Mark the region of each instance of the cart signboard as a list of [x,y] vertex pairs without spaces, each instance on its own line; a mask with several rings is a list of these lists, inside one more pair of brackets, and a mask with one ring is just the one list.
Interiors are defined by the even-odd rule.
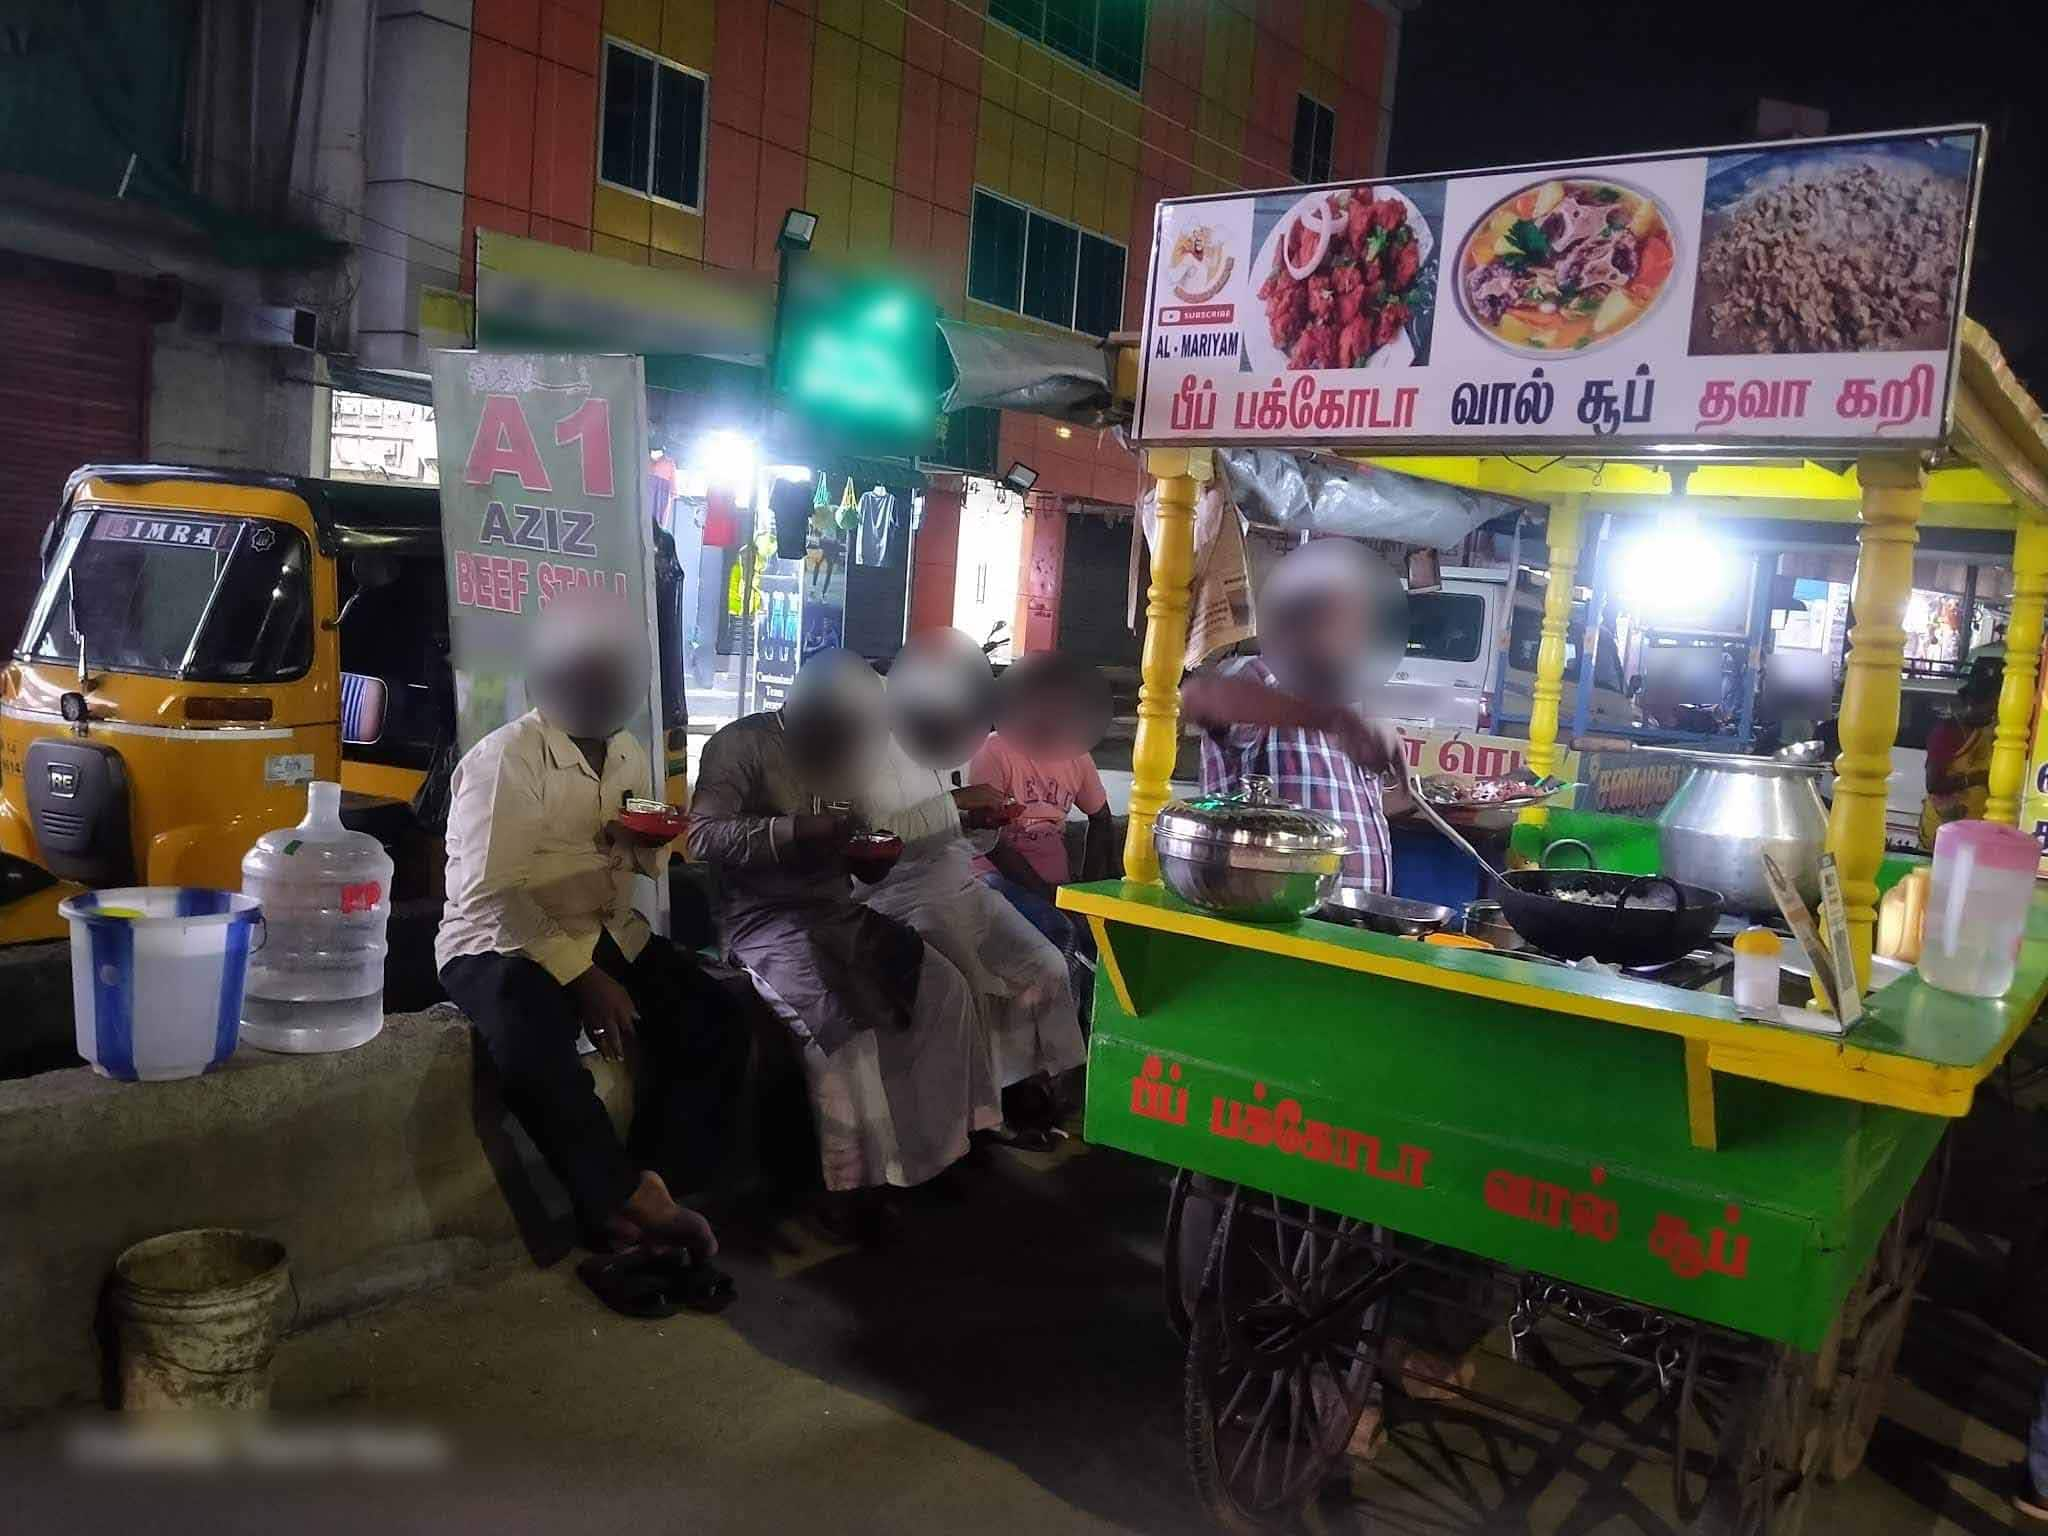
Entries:
[[1614,452],[1905,449],[1935,445],[1946,434],[1985,134],[1963,127],[1169,200],[1156,209],[1134,436],[1142,443],[1340,445],[1386,451],[1530,447]]

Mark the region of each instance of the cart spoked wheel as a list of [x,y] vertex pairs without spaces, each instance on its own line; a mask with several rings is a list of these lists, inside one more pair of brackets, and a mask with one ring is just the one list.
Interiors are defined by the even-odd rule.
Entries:
[[1800,1536],[1822,1454],[1821,1418],[1815,1394],[1815,1357],[1786,1346],[1772,1346],[1740,1361],[1703,1361],[1697,1342],[1680,1393],[1673,1481],[1679,1513],[1695,1536]]
[[1937,1154],[1884,1233],[1869,1266],[1851,1287],[1840,1321],[1840,1343],[1833,1380],[1827,1383],[1821,1472],[1831,1482],[1851,1477],[1862,1465],[1896,1367],[1912,1302],[1932,1251],[1933,1230],[1946,1170],[1946,1147]]
[[1185,1298],[1180,1250],[1186,1205],[1188,1201],[1191,1175],[1185,1168],[1176,1170],[1170,1188],[1162,1250],[1162,1277],[1166,1314],[1170,1325],[1185,1344],[1192,1330],[1192,1321]]
[[1370,1230],[1267,1195],[1237,1190],[1224,1205],[1191,1321],[1185,1376],[1185,1441],[1196,1486],[1220,1524],[1240,1532],[1285,1529],[1305,1510],[1340,1463],[1371,1391],[1383,1338],[1376,1312],[1396,1272],[1359,1243]]

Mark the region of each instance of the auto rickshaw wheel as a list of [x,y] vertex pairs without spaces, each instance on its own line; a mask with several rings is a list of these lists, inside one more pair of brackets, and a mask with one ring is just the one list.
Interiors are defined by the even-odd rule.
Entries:
[[1224,1205],[1191,1318],[1184,1382],[1185,1443],[1196,1487],[1217,1521],[1228,1530],[1247,1533],[1286,1529],[1295,1524],[1339,1465],[1372,1390],[1384,1338],[1376,1313],[1397,1271],[1361,1242],[1371,1229],[1257,1192],[1233,1189]]

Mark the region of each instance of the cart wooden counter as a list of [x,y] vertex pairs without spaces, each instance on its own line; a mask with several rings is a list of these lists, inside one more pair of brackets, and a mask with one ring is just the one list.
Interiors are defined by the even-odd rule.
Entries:
[[2048,897],[2039,897],[2012,992],[1993,1002],[1942,993],[1909,975],[1870,995],[1864,1019],[1847,1039],[1741,1020],[1727,997],[1393,938],[1313,920],[1278,926],[1236,923],[1197,912],[1159,887],[1111,883],[1063,888],[1060,905],[1090,920],[1108,981],[1098,997],[1089,1081],[1087,1138],[1652,1306],[1816,1351],[1939,1140],[2048,994]]

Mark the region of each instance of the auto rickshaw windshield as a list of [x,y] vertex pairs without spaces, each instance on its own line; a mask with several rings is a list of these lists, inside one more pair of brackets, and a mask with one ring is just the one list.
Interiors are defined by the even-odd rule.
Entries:
[[147,674],[206,682],[273,683],[302,675],[312,663],[312,603],[307,540],[291,526],[257,518],[157,514],[129,509],[85,507],[71,515],[17,654],[27,661],[77,664],[83,640],[86,666],[93,671]]

